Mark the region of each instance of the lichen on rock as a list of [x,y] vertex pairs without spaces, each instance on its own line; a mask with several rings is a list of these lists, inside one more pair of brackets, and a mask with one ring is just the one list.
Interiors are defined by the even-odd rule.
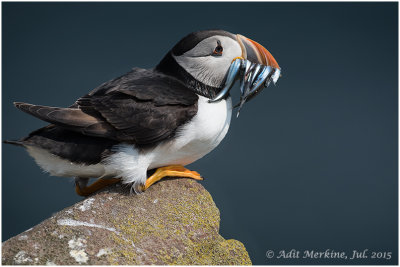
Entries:
[[250,265],[251,261],[245,248],[241,242],[234,240],[225,240],[219,233],[219,227],[220,219],[219,212],[209,193],[198,182],[188,179],[167,179],[154,185],[143,194],[135,195],[130,195],[118,185],[111,187],[59,212],[32,229],[3,242],[2,255],[2,263],[9,265],[23,264],[36,265],[54,264],[59,265],[75,265],[79,264],[96,265],[141,265],[145,264],[172,265]]

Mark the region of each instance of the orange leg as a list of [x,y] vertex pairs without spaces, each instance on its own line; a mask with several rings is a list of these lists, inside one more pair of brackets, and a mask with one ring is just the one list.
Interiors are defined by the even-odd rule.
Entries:
[[[165,177],[191,178],[197,180],[203,180],[199,173],[195,171],[191,171],[187,169],[181,165],[170,165],[172,166],[162,167],[158,168],[153,175],[152,175],[147,179],[143,189],[144,190],[148,189],[151,185]],[[121,179],[115,178],[108,179],[104,179],[100,178],[90,185],[88,186],[82,186],[81,188],[77,182],[75,189],[77,194],[81,196],[88,196],[99,190],[103,188],[121,181]]]
[[146,181],[144,188],[144,190],[148,189],[151,185],[165,177],[172,177],[187,178],[191,178],[197,180],[203,180],[203,179],[200,175],[200,174],[195,171],[191,171],[187,169],[181,165],[170,165],[172,166],[162,167],[158,168],[154,174],[149,177]]
[[81,196],[88,196],[101,189],[110,185],[120,182],[121,179],[114,178],[108,179],[104,179],[100,178],[90,185],[81,188],[77,182],[76,185],[75,189],[77,194]]

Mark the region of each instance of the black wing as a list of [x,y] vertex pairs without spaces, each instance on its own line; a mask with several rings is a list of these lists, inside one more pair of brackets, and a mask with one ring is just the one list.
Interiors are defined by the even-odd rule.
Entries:
[[75,104],[68,108],[63,108],[39,106],[22,103],[15,103],[16,107],[30,114],[48,122],[85,135],[100,137],[142,145],[150,145],[165,140],[174,136],[178,128],[188,122],[197,112],[197,106],[198,96],[176,79],[151,70],[136,69],[124,75],[100,86],[88,94],[77,100]]

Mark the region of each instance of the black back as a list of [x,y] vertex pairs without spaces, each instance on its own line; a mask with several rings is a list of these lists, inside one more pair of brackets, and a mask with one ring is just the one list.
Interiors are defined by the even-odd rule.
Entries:
[[28,137],[21,140],[23,144],[36,146],[47,150],[56,155],[74,162],[91,164],[98,163],[104,155],[114,145],[122,142],[132,144],[141,149],[151,147],[175,137],[179,128],[190,121],[197,112],[197,106],[198,96],[176,79],[155,71],[136,68],[129,73],[103,84],[88,94],[78,99],[75,104],[68,108],[57,108],[18,103],[17,107],[26,112],[48,122],[54,124],[31,133]]

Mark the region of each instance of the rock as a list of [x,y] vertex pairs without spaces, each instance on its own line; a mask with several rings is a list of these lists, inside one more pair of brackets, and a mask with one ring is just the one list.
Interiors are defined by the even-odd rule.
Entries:
[[119,185],[115,185],[55,214],[55,215],[32,228],[4,242],[2,249],[2,265],[26,264],[31,265],[76,265],[80,264],[95,265],[148,265],[152,264],[163,265],[167,264],[184,265],[250,265],[251,261],[245,248],[241,242],[234,240],[225,240],[219,233],[219,212],[209,193],[196,181],[188,179],[166,179],[154,185],[143,194],[131,195]]

